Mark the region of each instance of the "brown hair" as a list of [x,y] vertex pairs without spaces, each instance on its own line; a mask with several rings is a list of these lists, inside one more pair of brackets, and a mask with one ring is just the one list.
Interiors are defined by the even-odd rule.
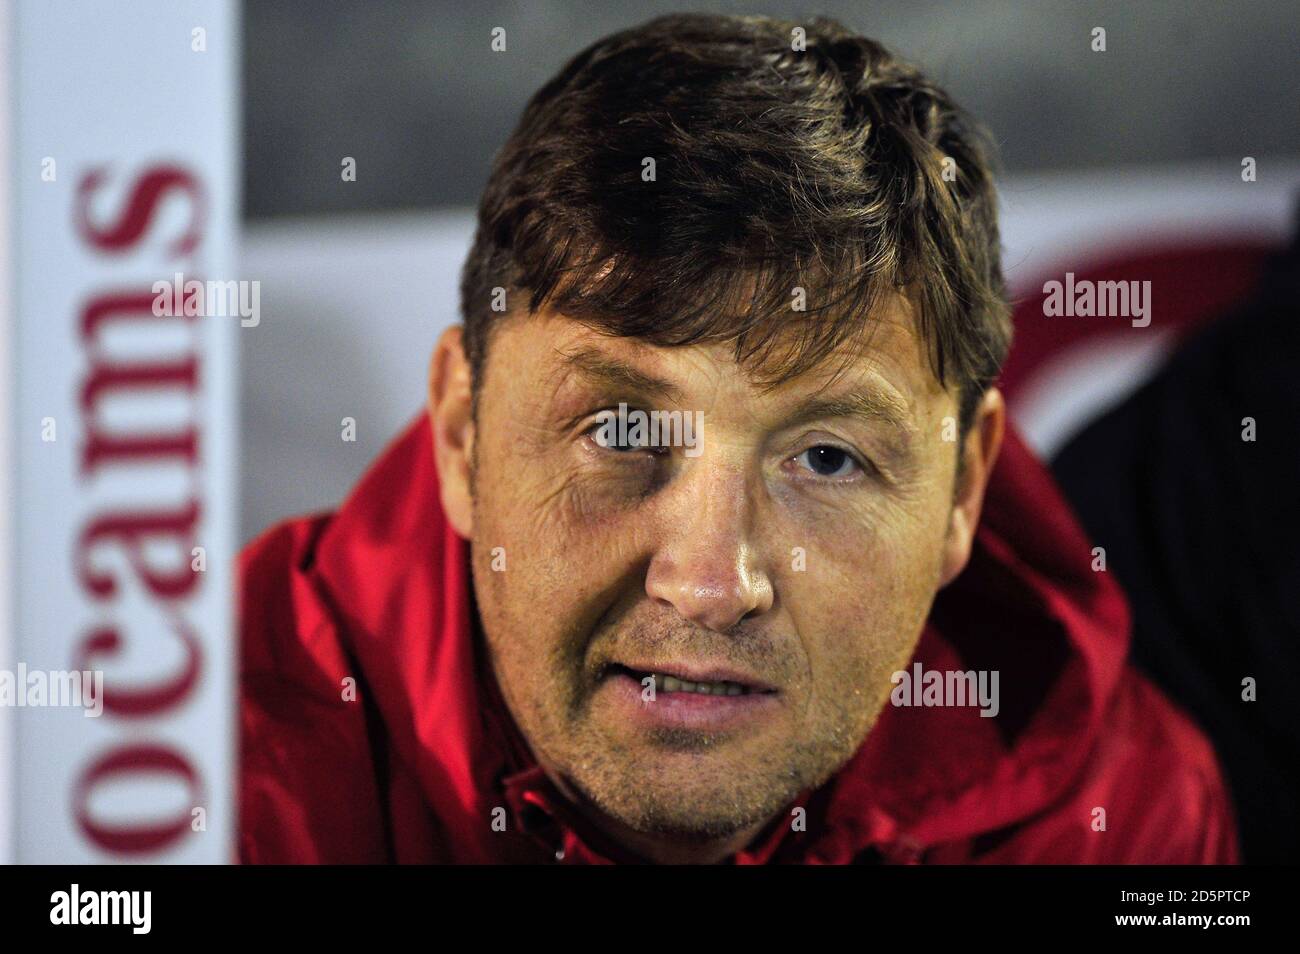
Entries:
[[[1010,347],[1011,325],[1004,291],[989,140],[967,114],[914,67],[828,18],[802,24],[752,16],[672,15],[608,37],[581,52],[531,98],[517,128],[496,159],[479,207],[478,228],[460,282],[465,345],[477,390],[493,321],[492,288],[527,294],[530,314],[545,304],[600,331],[664,346],[709,342],[734,342],[736,358],[775,384],[803,372],[870,327],[868,317],[882,291],[899,288],[912,294],[936,379],[959,387],[963,433],[980,396],[995,379]],[[792,309],[796,287],[806,289],[806,311]],[[654,159],[654,177],[642,177],[646,158]]]

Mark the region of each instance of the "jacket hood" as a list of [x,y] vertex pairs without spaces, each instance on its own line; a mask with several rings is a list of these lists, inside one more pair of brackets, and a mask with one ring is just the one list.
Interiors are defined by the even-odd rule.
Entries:
[[[872,848],[887,859],[909,861],[931,846],[995,831],[1049,807],[1080,773],[1122,672],[1128,637],[1128,612],[1122,595],[1107,572],[1093,572],[1091,546],[1048,473],[1009,427],[987,494],[969,566],[938,595],[912,661],[926,670],[998,671],[999,707],[996,717],[982,717],[977,707],[885,705],[871,733],[847,765],[815,793],[806,793],[808,831],[798,849],[803,860],[843,863]],[[467,543],[452,531],[441,510],[431,431],[423,414],[387,448],[334,517],[317,522],[311,555],[301,566],[314,596],[334,619],[346,652],[382,722],[390,758],[404,764],[437,822],[436,838],[458,860],[495,860],[481,831],[511,778],[540,776],[501,699],[475,633]],[[524,798],[563,816],[565,810],[540,798]]]

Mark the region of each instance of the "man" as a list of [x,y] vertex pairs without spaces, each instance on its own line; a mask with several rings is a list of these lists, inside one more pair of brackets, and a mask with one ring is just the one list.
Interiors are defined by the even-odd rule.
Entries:
[[395,442],[337,513],[286,523],[254,542],[243,558],[241,857],[249,861],[805,863],[935,862],[1232,862],[1236,850],[1230,806],[1211,749],[1188,719],[1125,665],[1126,606],[1043,469],[1009,430],[995,379],[1010,342],[989,160],[975,124],[917,70],[829,20],[798,24],[751,17],[670,16],[603,40],[579,55],[536,95],[492,169],[462,283],[463,326],[444,333],[432,357],[427,414]]

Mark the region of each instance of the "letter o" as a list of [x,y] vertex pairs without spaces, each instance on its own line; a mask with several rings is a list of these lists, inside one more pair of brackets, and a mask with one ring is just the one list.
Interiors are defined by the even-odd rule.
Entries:
[[[74,787],[74,804],[78,825],[92,842],[107,851],[128,854],[141,854],[160,850],[190,831],[191,814],[189,806],[203,803],[198,776],[188,761],[171,749],[152,745],[137,745],[129,748],[110,753],[86,769]],[[190,787],[190,799],[173,821],[137,824],[127,827],[109,827],[92,818],[89,809],[89,796],[96,785],[113,776],[150,770],[171,773],[183,778]]]

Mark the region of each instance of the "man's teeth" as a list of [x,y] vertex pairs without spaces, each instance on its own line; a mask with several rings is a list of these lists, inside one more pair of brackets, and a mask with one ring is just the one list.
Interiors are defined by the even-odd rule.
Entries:
[[750,689],[739,684],[728,682],[693,682],[680,679],[676,677],[654,674],[656,692],[693,692],[698,694],[735,696],[748,693]]

